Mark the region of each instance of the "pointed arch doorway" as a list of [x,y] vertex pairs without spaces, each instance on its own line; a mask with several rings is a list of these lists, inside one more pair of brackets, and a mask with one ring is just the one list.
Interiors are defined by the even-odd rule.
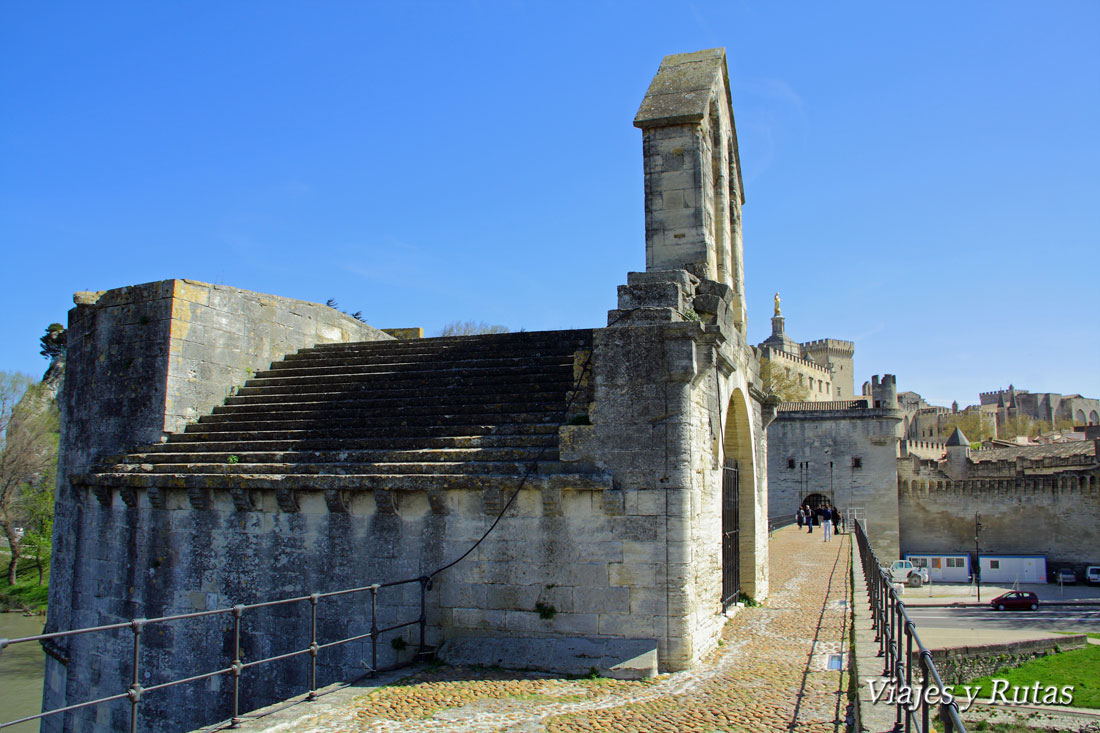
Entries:
[[738,601],[741,589],[740,564],[739,472],[736,460],[727,458],[722,473],[722,604],[723,611]]
[[738,387],[731,393],[726,414],[722,445],[722,529],[721,536],[722,584],[721,595],[723,610],[736,602],[742,594],[753,598],[761,591],[766,593],[766,586],[758,589],[758,564],[757,550],[758,518],[762,510],[758,505],[755,471],[755,443],[750,416],[748,401],[744,392]]

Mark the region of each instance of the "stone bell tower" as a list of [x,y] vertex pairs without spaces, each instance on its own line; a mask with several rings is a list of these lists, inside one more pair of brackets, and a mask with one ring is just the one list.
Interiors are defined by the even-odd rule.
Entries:
[[647,271],[684,269],[701,279],[716,281],[732,288],[735,294],[734,319],[739,331],[744,332],[745,309],[741,212],[743,190],[724,48],[665,56],[633,122],[643,130]]

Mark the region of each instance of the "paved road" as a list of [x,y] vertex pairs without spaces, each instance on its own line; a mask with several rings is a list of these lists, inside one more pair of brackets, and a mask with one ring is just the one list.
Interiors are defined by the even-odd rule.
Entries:
[[1037,611],[997,611],[987,608],[945,608],[906,606],[907,611],[919,629],[925,627],[960,629],[987,629],[991,630],[1012,629],[1035,631],[1053,631],[1083,633],[1100,632],[1100,608],[1093,606],[1052,606],[1042,607]]

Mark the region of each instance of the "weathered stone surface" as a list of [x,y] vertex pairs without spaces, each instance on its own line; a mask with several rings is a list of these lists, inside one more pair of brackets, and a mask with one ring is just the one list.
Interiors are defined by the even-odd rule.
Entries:
[[[641,663],[609,658],[603,665],[612,675],[689,668],[715,648],[728,606],[742,593],[761,599],[768,594],[766,444],[756,353],[745,343],[739,174],[723,53],[710,51],[696,58],[671,58],[647,108],[660,113],[678,95],[682,116],[696,103],[694,80],[708,76],[697,120],[645,129],[648,272],[630,274],[605,330],[398,341],[325,307],[184,281],[169,281],[83,297],[71,320],[79,365],[67,396],[64,490],[61,584],[70,595],[51,599],[51,624],[71,626],[139,615],[158,616],[410,579],[380,590],[373,620],[366,590],[319,601],[318,634],[328,640],[418,618],[421,576],[434,575],[426,597],[426,640],[431,646],[461,636],[562,639],[599,635],[602,644],[648,639]],[[195,658],[225,667],[231,626],[223,622],[182,626],[148,649],[147,668],[165,676],[193,675]],[[107,680],[88,660],[105,660],[125,673],[126,639],[79,639],[71,643],[74,665],[49,669],[47,705],[98,695]],[[309,601],[247,610],[241,639],[246,661],[301,650],[309,616]],[[223,681],[216,679],[142,702],[143,723],[171,726],[225,717]],[[299,692],[308,679],[304,655],[248,670],[246,708]],[[375,651],[364,640],[323,651],[319,684],[360,674]],[[376,649],[380,666],[408,661],[415,650],[385,637]],[[89,712],[70,715],[70,727],[120,724]],[[731,521],[737,508],[736,540],[724,540],[723,511]],[[98,421],[109,425],[101,439],[80,443]]]
[[449,641],[439,650],[440,658],[451,664],[476,665],[509,669],[539,671],[570,675],[589,675],[594,669],[600,676],[626,680],[646,679],[658,673],[656,640],[572,637],[560,639],[540,638],[517,638],[499,639],[480,637],[460,637]]

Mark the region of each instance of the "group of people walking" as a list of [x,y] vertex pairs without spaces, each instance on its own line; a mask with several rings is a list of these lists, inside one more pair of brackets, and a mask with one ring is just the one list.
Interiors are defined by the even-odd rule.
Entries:
[[799,529],[804,526],[808,527],[808,533],[812,533],[815,525],[820,526],[824,534],[824,541],[829,541],[834,533],[839,533],[843,518],[836,506],[822,505],[814,509],[808,503],[798,508],[795,519]]

